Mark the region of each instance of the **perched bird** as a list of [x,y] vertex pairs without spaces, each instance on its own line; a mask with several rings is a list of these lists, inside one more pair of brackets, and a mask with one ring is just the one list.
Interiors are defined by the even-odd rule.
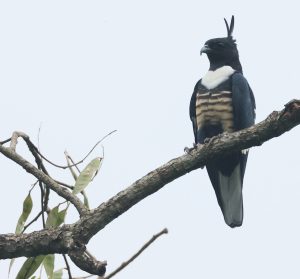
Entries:
[[[202,48],[199,54],[206,53],[210,63],[209,70],[202,79],[198,81],[194,89],[190,104],[190,117],[192,122],[195,139],[195,144],[203,144],[205,139],[215,136],[224,132],[234,132],[249,127],[254,124],[255,116],[255,101],[253,93],[248,83],[243,74],[236,43],[232,36],[234,25],[234,16],[232,16],[230,26],[224,18],[227,30],[227,37],[221,38],[216,38],[208,40]],[[243,204],[242,191],[244,174],[248,155],[248,151],[244,150],[224,156],[216,161],[208,163],[206,166],[208,174],[216,194],[218,202],[223,214],[226,224],[233,228],[242,225],[243,219]]]

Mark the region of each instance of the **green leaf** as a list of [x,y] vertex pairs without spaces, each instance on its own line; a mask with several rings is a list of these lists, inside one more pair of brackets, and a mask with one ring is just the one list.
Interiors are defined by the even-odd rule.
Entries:
[[21,216],[20,216],[16,227],[15,234],[20,234],[22,231],[24,227],[24,225],[30,214],[33,206],[33,204],[30,193],[29,193],[25,199],[23,203],[23,210]]
[[59,226],[64,223],[66,214],[67,212],[67,208],[58,212],[57,226]]
[[65,269],[62,268],[54,272],[53,277],[53,279],[62,279],[63,274],[63,270]]
[[54,264],[55,256],[54,254],[50,254],[48,255],[44,258],[43,263],[47,276],[48,279],[53,279],[54,273]]
[[48,217],[46,221],[46,228],[55,228],[61,225],[64,221],[66,214],[68,206],[67,208],[60,211],[59,210],[59,206],[57,206],[53,208],[48,215]]
[[40,255],[40,256],[28,258],[24,263],[17,275],[16,279],[27,279],[32,275],[33,275],[43,261],[45,257],[44,255]]
[[50,227],[54,228],[57,227],[58,212],[59,208],[57,205],[56,207],[55,207],[49,212],[46,222],[46,228],[52,228]]
[[84,190],[93,179],[96,175],[100,167],[102,160],[102,158],[100,157],[96,157],[98,158],[93,159],[84,169],[80,174],[77,179],[73,190],[73,194],[77,194]]
[[[29,193],[23,202],[23,208],[21,216],[19,217],[15,231],[15,234],[21,234],[24,228],[25,223],[27,220],[32,210],[33,204],[32,199],[30,193]],[[12,267],[15,259],[11,259],[9,267],[8,276],[9,276]]]
[[11,270],[12,267],[14,263],[15,259],[16,258],[12,258],[9,265],[8,276],[9,277]]

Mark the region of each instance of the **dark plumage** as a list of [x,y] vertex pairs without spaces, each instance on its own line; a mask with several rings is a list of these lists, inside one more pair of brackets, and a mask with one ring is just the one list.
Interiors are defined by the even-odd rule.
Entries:
[[[234,25],[234,17],[232,16],[230,27],[225,19],[227,30],[227,37],[211,39],[206,42],[199,54],[206,53],[210,63],[209,71],[203,78],[198,81],[194,89],[190,104],[190,116],[193,126],[195,141],[198,144],[203,144],[206,138],[210,138],[224,132],[234,132],[248,127],[254,124],[255,114],[255,100],[251,89],[243,74],[236,43],[232,36]],[[248,152],[243,151],[230,154],[216,161],[208,163],[206,167],[217,197],[218,202],[224,216],[225,222],[231,227],[241,226],[243,219],[243,210],[242,187]]]

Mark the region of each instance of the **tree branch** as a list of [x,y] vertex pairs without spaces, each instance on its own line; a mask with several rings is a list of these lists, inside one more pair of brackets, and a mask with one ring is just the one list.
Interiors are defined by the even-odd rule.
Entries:
[[172,181],[196,169],[204,166],[207,162],[233,152],[249,148],[255,146],[259,146],[271,139],[279,136],[300,124],[300,100],[293,100],[284,106],[286,107],[281,111],[272,113],[263,121],[247,129],[232,133],[225,133],[210,139],[209,142],[192,149],[190,153],[181,156],[170,161],[154,170],[135,182],[130,186],[113,197],[85,216],[75,224],[75,229],[74,233],[81,236],[82,241],[86,242],[109,223],[146,197],[154,193]]
[[10,159],[14,161],[26,170],[44,183],[61,196],[73,203],[81,214],[81,218],[75,223],[71,225],[67,225],[54,229],[47,229],[23,235],[8,234],[0,235],[0,259],[12,258],[24,256],[35,256],[41,254],[51,254],[55,253],[68,254],[77,266],[93,274],[99,274],[100,267],[105,267],[105,262],[99,262],[85,254],[85,246],[91,238],[109,223],[146,197],[154,193],[172,181],[187,173],[205,165],[209,161],[214,160],[232,152],[249,148],[255,146],[259,146],[271,139],[279,136],[300,124],[300,100],[293,100],[287,104],[283,110],[279,112],[274,112],[269,115],[267,119],[247,129],[238,132],[216,136],[203,145],[195,147],[190,152],[172,160],[152,171],[95,209],[90,211],[86,210],[81,201],[67,190],[57,184],[51,177],[47,175],[17,154],[13,149],[7,148],[0,144],[0,152]]
[[104,277],[100,277],[97,279],[110,279],[122,270],[133,261],[147,248],[158,238],[164,234],[167,234],[169,229],[165,228],[163,230],[156,234],[152,236],[152,238],[148,241],[128,260],[124,262],[115,270],[103,278]]
[[[46,174],[42,171],[37,168],[14,151],[15,150],[8,147],[4,147],[4,146],[0,144],[0,152],[7,157],[21,166],[28,172],[32,174],[34,176],[41,181],[60,196],[69,201],[73,204],[78,211],[80,215],[84,215],[84,214],[89,211],[87,209],[77,196],[73,195],[71,192],[66,189],[62,187],[57,183],[48,175]],[[15,149],[15,142],[13,142],[13,146]]]
[[72,278],[71,270],[69,265],[68,260],[65,254],[63,254],[64,262],[65,260],[66,268],[68,273],[69,279],[73,279]]
[[93,257],[92,257],[87,253],[85,252],[86,248],[84,245],[80,245],[75,248],[74,247],[70,250],[68,254],[72,261],[82,270],[87,272],[91,274],[102,276],[105,274],[106,270],[106,265],[107,265],[106,261],[98,261]]
[[43,255],[59,253],[59,254],[66,253],[74,246],[74,242],[72,236],[71,226],[66,225],[55,229],[47,229],[26,234],[22,234],[18,235],[14,234],[0,234],[0,259],[10,259],[24,256],[29,257],[33,257],[39,255]]

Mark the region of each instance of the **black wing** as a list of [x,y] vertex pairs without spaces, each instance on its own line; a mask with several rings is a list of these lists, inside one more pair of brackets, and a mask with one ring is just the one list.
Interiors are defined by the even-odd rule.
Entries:
[[235,73],[232,77],[232,101],[234,117],[234,126],[236,131],[249,127],[253,125],[255,120],[255,101],[253,93],[247,81],[241,73]]
[[[232,77],[232,101],[234,117],[234,126],[236,131],[247,128],[253,125],[255,120],[255,110],[256,106],[254,96],[252,91],[247,81],[241,73],[235,73]],[[247,160],[248,152],[244,153],[240,152],[239,156],[241,171],[241,177],[243,181]]]
[[190,102],[190,109],[189,107],[190,118],[192,122],[193,129],[195,141],[195,143],[199,142],[197,140],[197,129],[196,112],[196,97],[198,90],[198,85],[201,80],[199,80],[196,84]]

